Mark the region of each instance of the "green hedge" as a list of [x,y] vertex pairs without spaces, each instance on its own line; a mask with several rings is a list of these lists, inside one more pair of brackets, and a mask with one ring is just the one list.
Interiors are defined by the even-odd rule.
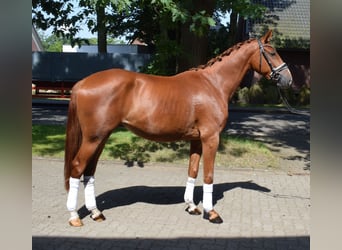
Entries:
[[[282,103],[277,87],[274,83],[264,78],[257,83],[253,84],[249,87],[238,88],[231,101],[231,102],[240,105],[256,104],[259,105],[264,104],[277,105]],[[294,90],[290,88],[286,90],[282,90],[283,96],[285,96],[289,103],[294,106],[306,106],[310,105],[310,89],[305,85],[299,90]]]

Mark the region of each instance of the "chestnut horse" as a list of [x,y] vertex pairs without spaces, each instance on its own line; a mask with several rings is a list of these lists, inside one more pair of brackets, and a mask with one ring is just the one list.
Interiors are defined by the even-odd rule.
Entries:
[[73,88],[69,106],[66,136],[64,173],[66,190],[68,191],[67,208],[70,213],[69,224],[73,226],[83,226],[77,212],[77,199],[81,176],[83,175],[86,208],[91,212],[91,217],[96,221],[101,221],[105,219],[101,211],[97,210],[94,186],[94,176],[98,160],[108,138],[115,128],[121,124],[139,136],[156,141],[170,141],[185,140],[190,141],[190,159],[184,197],[187,207],[186,211],[191,214],[201,214],[201,210],[194,204],[193,195],[196,178],[198,174],[200,158],[203,154],[204,173],[203,178],[203,198],[202,202],[205,218],[214,223],[222,223],[222,219],[214,209],[212,200],[214,167],[215,156],[219,143],[219,135],[226,125],[228,114],[228,102],[248,69],[253,69],[267,78],[275,81],[279,87],[285,88],[290,86],[292,82],[292,76],[287,66],[269,43],[272,36],[272,31],[268,31],[261,39],[251,39],[237,44],[211,60],[206,64],[170,77],[150,75],[117,69],[111,69],[93,74],[78,82]]

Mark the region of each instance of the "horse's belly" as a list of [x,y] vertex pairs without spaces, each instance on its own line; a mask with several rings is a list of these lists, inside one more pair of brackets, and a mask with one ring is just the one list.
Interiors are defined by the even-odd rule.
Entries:
[[174,125],[169,122],[151,123],[147,121],[140,123],[133,124],[128,122],[123,122],[123,125],[137,135],[150,140],[159,141],[168,141],[187,140],[199,138],[200,134],[198,129],[194,126],[180,126]]
[[138,135],[145,138],[158,141],[171,141],[195,138],[199,137],[199,132],[196,128],[195,110],[193,106],[188,103],[188,100],[184,100],[174,97],[156,98],[152,98],[145,93],[140,93],[134,103],[126,112],[122,120],[122,124]]

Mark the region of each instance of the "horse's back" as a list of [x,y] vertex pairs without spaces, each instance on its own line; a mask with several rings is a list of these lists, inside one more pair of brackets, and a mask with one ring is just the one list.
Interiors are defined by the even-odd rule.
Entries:
[[134,81],[136,73],[134,72],[129,71],[121,69],[109,69],[107,70],[106,70],[94,73],[77,82],[73,89],[74,93],[76,91],[98,88],[100,88],[106,85],[109,85],[114,86],[120,84],[124,81]]

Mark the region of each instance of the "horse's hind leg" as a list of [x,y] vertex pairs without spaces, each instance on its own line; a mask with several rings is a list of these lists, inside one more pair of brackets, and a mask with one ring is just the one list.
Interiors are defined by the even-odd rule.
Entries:
[[85,185],[85,194],[90,198],[87,198],[87,202],[89,207],[96,206],[95,198],[94,183],[94,179],[90,177],[94,174],[98,158],[104,146],[105,139],[99,140],[87,140],[87,138],[83,138],[81,146],[76,156],[72,162],[72,167],[70,179],[70,187],[68,195],[67,204],[67,208],[70,213],[69,224],[72,226],[82,226],[83,224],[78,215],[77,210],[77,200],[79,187],[80,183],[80,179],[83,174],[88,177],[88,181]]
[[106,138],[98,147],[95,154],[87,166],[87,167],[84,173],[84,181],[83,179],[84,185],[85,205],[87,209],[91,212],[91,218],[95,221],[100,222],[104,220],[105,220],[105,218],[101,211],[97,208],[96,200],[95,195],[95,180],[94,176],[98,160],[101,154],[104,147],[104,145],[107,140]]
[[196,141],[191,141],[190,146],[190,156],[188,173],[188,177],[186,185],[186,187],[184,195],[184,200],[187,206],[186,210],[189,214],[196,215],[200,215],[201,211],[198,209],[193,200],[195,181],[197,177],[198,174],[199,164],[202,152],[202,145],[200,140]]

